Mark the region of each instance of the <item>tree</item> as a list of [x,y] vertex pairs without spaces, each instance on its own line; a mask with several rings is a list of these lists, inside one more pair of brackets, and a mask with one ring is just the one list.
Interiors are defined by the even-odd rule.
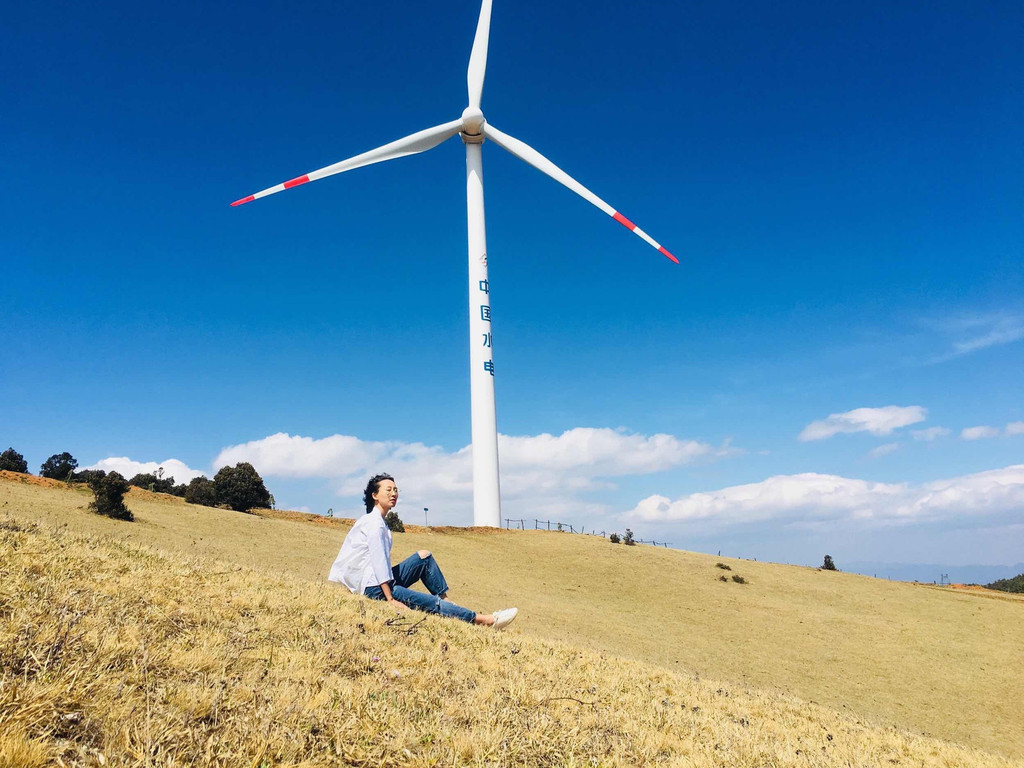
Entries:
[[150,473],[141,473],[134,476],[128,481],[129,485],[160,493],[171,493],[174,483],[174,477],[162,478],[162,467],[156,474]]
[[62,452],[64,453],[51,455],[41,466],[41,476],[48,478],[62,480],[69,480],[73,474],[78,465],[77,461],[69,452]]
[[620,537],[618,533],[612,532],[609,537],[609,541],[614,544],[620,543]]
[[106,472],[102,470],[88,470],[77,471],[73,473],[71,480],[72,483],[82,483],[86,484],[90,483],[93,479],[102,477],[106,475]]
[[94,501],[89,505],[91,509],[99,514],[126,521],[133,521],[134,517],[131,511],[125,506],[123,498],[130,486],[123,476],[115,471],[108,474],[102,473],[99,477],[95,476],[90,480],[89,485],[94,494]]
[[1024,593],[1024,573],[1011,578],[998,580],[986,585],[985,588],[1014,593]]
[[218,501],[226,504],[232,509],[243,512],[255,508],[270,508],[270,494],[260,476],[253,466],[247,462],[241,462],[232,467],[226,466],[221,468],[214,477]]
[[405,532],[404,524],[392,508],[385,516],[384,521],[389,529],[394,532]]
[[184,498],[188,486],[185,484],[176,484],[171,488],[170,492],[174,497]]
[[628,528],[625,529],[625,534],[623,538],[623,542],[625,545],[632,546],[636,544],[633,532]]
[[833,559],[830,555],[826,554],[824,557],[824,561],[821,567],[822,570],[836,571],[838,570],[834,563]]
[[218,504],[216,485],[213,480],[208,479],[204,475],[193,479],[189,484],[184,495],[185,501],[192,504],[214,507]]
[[11,447],[0,454],[0,470],[3,470],[20,473],[28,474],[28,465],[22,454],[19,453]]

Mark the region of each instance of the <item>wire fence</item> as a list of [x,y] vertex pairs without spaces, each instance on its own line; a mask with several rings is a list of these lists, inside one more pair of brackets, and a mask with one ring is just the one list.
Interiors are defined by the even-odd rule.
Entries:
[[[606,538],[611,534],[605,530],[599,531],[593,529],[589,532],[583,527],[578,528],[571,524],[557,521],[533,519],[533,530],[545,530],[599,536]],[[528,519],[517,519],[505,518],[505,529],[513,529],[526,530]],[[671,543],[633,538],[633,543],[640,544],[647,544],[668,548]]]

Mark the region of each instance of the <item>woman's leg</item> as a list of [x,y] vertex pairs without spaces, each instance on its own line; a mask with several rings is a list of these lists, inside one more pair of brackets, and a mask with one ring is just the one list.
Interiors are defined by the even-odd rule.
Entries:
[[[458,619],[466,622],[484,626],[494,626],[497,617],[493,614],[480,614],[443,599],[436,595],[429,595],[409,589],[398,584],[393,584],[391,590],[394,598],[410,608],[424,612]],[[371,599],[381,600],[385,599],[384,593],[379,586],[366,587],[364,594]]]
[[392,593],[395,599],[409,607],[420,611],[458,619],[470,623],[483,623],[477,621],[477,613],[445,600],[436,595],[429,595],[395,584],[392,588]]
[[420,550],[393,567],[393,573],[396,585],[408,588],[420,580],[431,594],[443,597],[447,595],[449,587],[443,575],[432,554],[426,550]]

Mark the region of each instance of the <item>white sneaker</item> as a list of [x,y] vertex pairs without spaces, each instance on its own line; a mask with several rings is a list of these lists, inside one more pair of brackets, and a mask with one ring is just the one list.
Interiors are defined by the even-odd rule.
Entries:
[[518,613],[518,609],[514,607],[497,611],[493,614],[495,619],[493,626],[493,629],[498,630],[502,629],[511,623],[516,617]]

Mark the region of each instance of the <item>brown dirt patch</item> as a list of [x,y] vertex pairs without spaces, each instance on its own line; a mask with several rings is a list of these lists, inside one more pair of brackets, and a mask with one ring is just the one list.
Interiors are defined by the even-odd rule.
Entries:
[[354,524],[354,519],[330,517],[313,513],[306,513],[288,510],[258,509],[252,509],[249,513],[262,518],[302,522],[325,527],[348,527]]
[[35,476],[30,474],[18,473],[5,470],[0,470],[0,479],[15,481],[25,484],[46,487],[67,487],[67,483],[57,480]]

